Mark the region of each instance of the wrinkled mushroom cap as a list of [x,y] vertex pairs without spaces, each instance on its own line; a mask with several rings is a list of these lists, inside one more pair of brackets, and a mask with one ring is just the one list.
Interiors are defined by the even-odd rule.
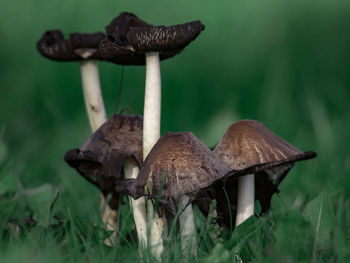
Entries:
[[204,28],[200,21],[194,21],[189,23],[167,27],[163,26],[154,26],[140,19],[135,15],[131,13],[123,12],[106,27],[107,35],[106,39],[100,42],[100,51],[103,57],[108,60],[119,64],[122,63],[129,65],[145,65],[145,53],[153,51],[159,53],[160,60],[169,58],[179,53],[192,41],[197,37]]
[[67,152],[64,158],[69,165],[74,168],[86,179],[100,188],[105,195],[115,191],[120,192],[124,189],[122,183],[123,178],[122,171],[124,160],[129,157],[135,158],[140,167],[142,163],[142,116],[130,115],[128,116],[119,114],[113,116],[94,133],[80,149],[74,149]]
[[302,152],[273,133],[260,123],[253,120],[242,120],[233,124],[229,127],[220,141],[213,151],[233,169],[242,169],[256,164],[284,160],[292,157],[301,154]]
[[129,32],[127,34],[127,40],[131,46],[131,50],[133,50],[136,52],[143,53],[155,51],[173,51],[185,48],[188,44],[194,40],[204,29],[204,25],[198,20],[182,24],[171,26],[134,27],[130,28]]
[[128,45],[127,34],[130,28],[136,27],[139,28],[148,27],[152,27],[152,25],[138,18],[135,14],[127,12],[122,12],[115,18],[105,27],[107,35],[107,39],[120,45],[124,47]]
[[105,37],[104,34],[99,32],[86,34],[80,33],[74,33],[69,35],[69,38],[65,39],[61,31],[59,30],[50,30],[45,32],[41,38],[37,43],[37,48],[40,54],[50,59],[60,61],[77,61],[87,59],[101,59],[100,55],[98,51],[99,43]]
[[209,187],[212,181],[225,175],[230,169],[224,162],[205,145],[201,142],[190,132],[185,132],[181,133],[167,133],[162,136],[151,150],[144,162],[137,179],[126,180],[126,188],[131,196],[138,198],[144,195],[144,186],[148,181],[152,181],[153,187],[153,194],[156,195],[162,184],[162,179],[165,180],[159,201],[167,206],[170,211],[175,213],[177,209],[177,201],[181,195],[188,195],[192,201],[196,193],[203,188]]

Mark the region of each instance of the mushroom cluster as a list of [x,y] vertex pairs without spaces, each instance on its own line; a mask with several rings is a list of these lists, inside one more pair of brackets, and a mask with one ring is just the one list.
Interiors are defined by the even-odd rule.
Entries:
[[[60,30],[47,31],[37,43],[38,51],[47,58],[59,61],[80,61],[85,104],[93,134],[81,148],[68,151],[65,156],[65,161],[85,178],[99,188],[104,198],[109,198],[109,212],[116,219],[121,195],[127,192],[131,204],[140,247],[150,246],[152,253],[159,259],[163,250],[163,227],[167,224],[164,213],[168,213],[171,217],[179,216],[183,249],[196,256],[196,231],[193,218],[192,203],[202,197],[210,201],[216,200],[217,221],[231,230],[254,214],[254,201],[259,200],[264,214],[269,211],[272,194],[278,193],[278,186],[293,166],[298,161],[314,158],[317,154],[312,151],[302,152],[273,133],[257,121],[249,120],[239,121],[231,125],[215,148],[211,150],[190,132],[166,133],[160,137],[161,95],[160,60],[168,59],[178,54],[204,30],[204,26],[199,20],[175,26],[154,26],[140,19],[134,14],[123,12],[105,27],[106,33],[97,33],[87,34],[75,33],[65,40]],[[117,114],[107,120],[98,77],[97,60],[106,61],[122,65],[146,65],[145,95],[143,116]],[[115,219],[110,222],[107,216],[105,220],[111,225],[113,230],[117,229],[117,223]],[[154,213],[153,201],[156,197],[160,204]],[[207,206],[199,206],[205,214],[209,213]],[[149,228],[150,235],[146,235]]]

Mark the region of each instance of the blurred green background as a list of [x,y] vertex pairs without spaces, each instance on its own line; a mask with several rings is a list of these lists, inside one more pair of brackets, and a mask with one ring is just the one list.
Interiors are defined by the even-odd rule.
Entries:
[[[0,189],[8,187],[6,180],[16,179],[13,192],[20,188],[34,188],[48,183],[60,192],[61,205],[69,206],[74,215],[87,215],[92,220],[97,218],[98,204],[98,191],[86,182],[64,163],[63,157],[66,150],[81,146],[90,134],[82,95],[79,63],[60,63],[47,60],[36,51],[36,42],[45,30],[60,28],[64,33],[104,31],[104,27],[122,11],[134,12],[142,19],[156,25],[171,25],[199,19],[206,27],[199,37],[179,55],[161,63],[163,92],[162,103],[162,131],[191,131],[209,146],[215,145],[230,124],[240,119],[256,119],[278,135],[302,150],[314,150],[319,154],[315,160],[297,164],[280,186],[281,192],[273,201],[289,207],[297,207],[324,191],[342,189],[346,198],[350,197],[350,148],[348,143],[350,136],[350,2],[321,0],[301,1],[268,0],[204,1],[197,0],[161,1],[131,1],[53,0],[48,1],[28,0],[14,0],[0,3],[0,162],[1,168]],[[117,112],[123,109],[125,113],[142,114],[143,106],[145,67],[124,67],[124,78],[122,94]],[[122,67],[104,62],[99,64],[101,83],[108,116],[115,114]]]

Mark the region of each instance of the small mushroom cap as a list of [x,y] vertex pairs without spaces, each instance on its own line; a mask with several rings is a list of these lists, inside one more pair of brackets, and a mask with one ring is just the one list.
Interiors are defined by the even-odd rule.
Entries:
[[201,142],[190,132],[184,132],[182,133],[167,133],[162,136],[154,146],[145,160],[137,179],[126,180],[125,184],[128,192],[133,198],[138,198],[144,195],[144,188],[147,182],[151,181],[153,185],[153,194],[156,195],[161,188],[163,177],[164,183],[159,202],[164,203],[171,212],[175,213],[177,209],[177,204],[178,198],[182,195],[188,195],[192,201],[196,193],[200,190],[209,186],[216,179],[225,175],[230,169],[224,162],[205,145]]
[[112,42],[117,43],[122,46],[126,46],[128,45],[127,34],[130,28],[136,27],[139,28],[148,27],[152,27],[152,25],[138,18],[135,14],[127,12],[121,12],[117,17],[112,20],[110,24],[105,27],[107,35],[108,40]]
[[[262,209],[262,213],[268,212],[270,206],[271,198],[274,193],[278,192],[278,186],[293,166],[296,161],[310,159],[315,157],[316,153],[312,151],[302,152],[273,133],[260,123],[253,120],[242,120],[233,124],[229,127],[216,147],[214,151],[223,161],[233,169],[244,169],[250,171],[251,174],[255,173],[255,198],[260,202]],[[231,214],[235,215],[236,211],[237,189],[237,173],[233,173],[234,177],[231,178],[229,172],[221,182],[217,181],[214,186],[218,203],[218,211],[223,214],[222,216],[225,226],[231,225],[228,218],[228,208],[226,202],[226,197],[220,188],[224,187],[228,193],[231,205]]]
[[142,20],[141,20],[135,14],[123,12],[106,27],[107,35],[106,40],[102,41],[100,47],[101,54],[107,59],[113,62],[118,63],[125,61],[117,57],[120,55],[125,56],[127,52],[130,56],[130,60],[127,64],[138,65],[145,65],[145,58],[144,53],[154,51],[158,52],[161,60],[169,58],[179,53],[192,41],[197,37],[204,28],[200,21],[195,21],[181,25],[167,27],[163,26],[153,26]]
[[135,158],[140,167],[142,163],[142,116],[132,115],[127,116],[119,114],[113,116],[94,133],[80,149],[74,149],[67,152],[64,158],[69,165],[74,168],[86,179],[100,188],[105,195],[117,191],[121,192],[124,188],[121,182],[123,181],[122,170],[124,160],[129,157]]
[[70,34],[69,38],[65,39],[61,31],[59,30],[51,30],[45,32],[41,38],[37,43],[37,48],[40,54],[50,59],[60,61],[77,61],[87,59],[101,59],[98,50],[99,42],[105,37],[104,34],[99,32],[95,33],[84,34],[80,33],[76,33]]

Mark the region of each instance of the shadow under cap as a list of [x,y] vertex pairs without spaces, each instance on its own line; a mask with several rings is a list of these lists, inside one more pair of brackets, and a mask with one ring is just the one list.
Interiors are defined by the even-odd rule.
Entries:
[[167,133],[162,136],[154,146],[145,160],[137,179],[126,180],[125,183],[127,190],[132,197],[136,199],[144,195],[144,188],[147,182],[152,181],[154,195],[156,195],[161,187],[163,178],[165,179],[161,195],[159,201],[167,207],[171,213],[176,213],[180,196],[185,195],[189,196],[190,202],[194,200],[195,196],[198,191],[211,185],[214,180],[223,176],[230,171],[229,167],[215,154],[205,145],[201,142],[190,132],[184,132],[182,133]]
[[[250,173],[255,174],[255,199],[260,201],[262,213],[269,211],[272,195],[279,192],[278,186],[293,166],[295,162],[310,159],[316,157],[316,153],[312,151],[303,152],[296,148],[273,133],[260,123],[252,120],[243,120],[235,123],[230,126],[214,150],[215,153],[228,165],[233,169],[241,170],[242,169],[248,169]],[[224,180],[216,182],[214,185],[218,205],[218,209],[227,226],[229,225],[228,214],[228,207],[225,195],[221,187],[225,187],[231,203],[231,214],[236,215],[237,191],[237,184],[236,177],[230,179],[230,173],[226,175]],[[238,174],[232,173],[236,176]]]
[[[120,194],[124,188],[122,184],[124,178],[122,171],[124,160],[129,157],[134,157],[140,167],[142,163],[142,125],[143,121],[141,116],[135,115],[128,116],[119,114],[113,116],[94,133],[80,149],[74,149],[67,152],[64,158],[69,165],[74,168],[86,179],[98,187],[103,192],[106,197],[109,194],[116,195]],[[112,196],[112,201],[114,200]]]
[[[160,60],[166,59],[174,56],[179,53],[204,30],[204,25],[199,21],[195,21],[185,24],[166,27],[164,26],[154,26],[140,19],[135,15],[131,13],[123,12],[106,27],[107,35],[106,39],[100,43],[100,51],[103,57],[111,61],[115,60],[115,63],[126,63],[129,65],[145,65],[145,58],[144,54],[151,51],[158,52]],[[130,60],[126,59],[128,53],[130,56]]]
[[78,61],[88,59],[102,59],[98,51],[99,42],[106,37],[102,32],[92,33],[76,33],[70,34],[68,38],[64,39],[63,33],[59,30],[50,30],[45,32],[41,38],[37,43],[37,48],[40,54],[47,58],[54,60],[61,61]]

